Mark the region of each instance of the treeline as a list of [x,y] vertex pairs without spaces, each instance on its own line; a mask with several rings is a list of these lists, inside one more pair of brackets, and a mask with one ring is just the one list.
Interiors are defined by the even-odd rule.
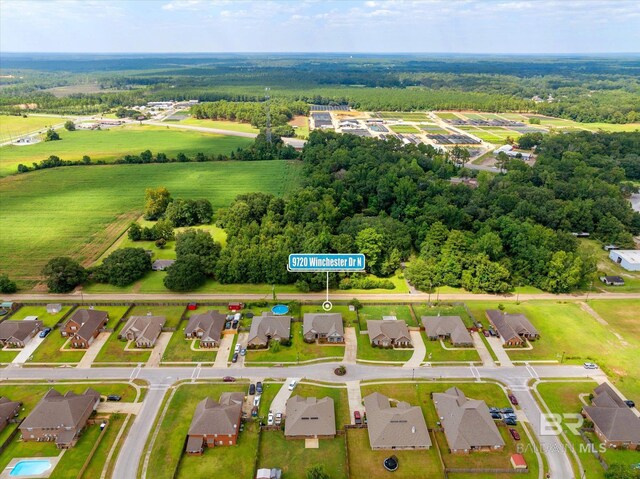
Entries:
[[264,134],[259,134],[250,146],[233,151],[227,156],[221,154],[215,155],[207,155],[201,152],[189,157],[181,152],[174,157],[170,157],[160,151],[154,155],[150,150],[146,150],[137,155],[126,155],[109,163],[103,160],[93,161],[88,155],[84,155],[81,160],[64,160],[55,155],[51,155],[47,159],[32,163],[32,167],[21,163],[17,167],[17,173],[24,173],[44,169],[71,166],[84,166],[114,164],[135,164],[199,162],[222,161],[262,161],[283,159],[289,160],[298,158],[299,154],[293,147],[284,144],[281,138],[274,136],[271,143],[267,142]]
[[[209,102],[197,104],[191,107],[191,114],[197,118],[206,118],[216,120],[223,120],[236,121],[248,123],[257,128],[262,128],[266,126],[266,102],[231,102],[223,100],[221,101]],[[303,115],[307,116],[309,113],[309,107],[307,103],[303,101],[288,101],[278,100],[276,101],[270,101],[269,105],[271,121],[271,126],[277,126],[286,125],[296,115]]]
[[[505,175],[479,174],[479,189],[449,183],[448,178],[459,173],[447,158],[426,145],[401,147],[393,141],[386,142],[327,132],[313,132],[303,151],[306,185],[285,199],[259,193],[239,196],[230,208],[218,214],[218,224],[226,229],[228,237],[215,269],[215,278],[224,283],[296,283],[303,290],[324,288],[324,274],[292,275],[283,267],[290,253],[316,251],[341,253],[362,252],[367,256],[367,272],[387,277],[417,250],[418,254],[406,272],[416,286],[427,289],[442,285],[461,286],[473,291],[504,292],[516,285],[531,285],[551,292],[564,292],[583,287],[595,271],[595,262],[580,251],[573,232],[590,232],[593,238],[631,248],[633,234],[640,232],[640,214],[633,212],[623,194],[625,170],[621,165],[632,161],[640,150],[640,133],[593,134],[586,132],[544,136],[538,144],[538,161],[532,168],[519,160],[508,161]],[[331,283],[338,288],[346,277],[332,274]]]

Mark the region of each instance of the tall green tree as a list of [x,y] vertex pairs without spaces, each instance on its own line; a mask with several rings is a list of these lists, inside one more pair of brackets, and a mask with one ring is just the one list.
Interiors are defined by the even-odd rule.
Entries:
[[144,218],[148,220],[158,220],[165,212],[165,211],[172,200],[170,192],[164,187],[160,187],[156,188],[148,188],[145,192],[145,203]]
[[88,273],[78,262],[68,257],[55,257],[48,262],[43,269],[42,273],[46,280],[49,292],[56,293],[67,293],[71,291],[77,286],[86,281]]

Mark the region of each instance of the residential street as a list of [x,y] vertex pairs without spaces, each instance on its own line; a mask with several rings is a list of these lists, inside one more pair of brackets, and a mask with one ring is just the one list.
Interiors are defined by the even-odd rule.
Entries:
[[[167,389],[177,381],[190,379],[199,373],[199,379],[218,379],[228,374],[228,368],[203,368],[198,371],[194,367],[176,368],[111,368],[6,368],[0,372],[1,380],[19,379],[42,380],[96,379],[118,379],[127,381],[136,377],[150,382],[150,389],[135,420],[118,457],[113,476],[124,479],[134,479],[144,451],[145,444]],[[239,378],[255,379],[268,377],[275,378],[285,378],[298,377],[313,380],[342,383],[367,379],[410,379],[414,374],[416,379],[471,379],[475,377],[471,368],[465,366],[423,367],[412,369],[396,367],[356,364],[348,366],[346,376],[336,377],[332,370],[340,363],[322,363],[302,366],[244,368]],[[532,377],[549,378],[594,378],[600,382],[606,377],[600,370],[587,370],[580,366],[556,365],[552,366],[517,366],[510,368],[479,367],[475,369],[481,378],[496,380],[518,389],[518,398],[522,400],[524,410],[538,435],[540,410],[529,392],[523,389]],[[556,436],[537,436],[546,451],[552,478],[572,478],[571,464]]]

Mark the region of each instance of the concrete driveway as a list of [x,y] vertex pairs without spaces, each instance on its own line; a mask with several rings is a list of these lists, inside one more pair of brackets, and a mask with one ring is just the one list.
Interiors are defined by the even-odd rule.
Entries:
[[282,386],[274,398],[270,406],[270,410],[275,414],[279,412],[285,414],[286,402],[291,396],[295,391],[290,391],[288,387],[291,381],[295,379],[299,382],[300,378],[295,378],[291,377],[286,379],[285,383]]
[[402,366],[408,368],[414,368],[419,367],[424,360],[426,353],[426,347],[420,331],[410,331],[410,334],[413,346],[413,354],[411,358]]
[[360,385],[360,381],[346,381],[350,415],[350,423],[355,425],[354,412],[357,411],[364,412],[364,407],[362,403],[362,399]]
[[104,345],[112,333],[108,332],[101,332],[86,351],[83,357],[76,367],[81,368],[90,368],[93,362]]
[[215,368],[225,368],[228,366],[228,362],[229,354],[233,345],[234,335],[227,334],[222,337],[220,345],[218,349],[214,365]]
[[[238,333],[238,338],[236,343],[242,347],[246,347],[247,342],[248,338],[248,332]],[[236,363],[232,363],[229,367],[233,369],[238,368],[243,368],[245,362],[246,356],[239,354],[238,359]]]
[[97,413],[106,413],[110,414],[114,413],[133,414],[138,414],[142,406],[142,403],[122,402],[100,402],[97,408]]
[[495,354],[502,367],[512,367],[514,366],[507,353],[503,348],[502,343],[500,339],[495,337],[487,337],[487,341]]
[[[20,365],[26,363],[31,356],[37,348],[46,338],[40,338],[37,334],[36,337],[32,338],[18,354],[11,363],[14,365]],[[52,332],[49,334],[53,334],[53,330]]]
[[491,367],[495,367],[496,365],[487,347],[481,337],[479,333],[474,331],[471,334],[473,340],[474,346],[478,353],[482,362],[483,366]]
[[[167,347],[173,333],[169,332],[162,332],[158,338],[151,353],[151,355],[145,367],[159,367],[163,355],[166,348]],[[178,331],[174,334],[180,334]]]
[[357,335],[356,331],[354,327],[347,327],[344,332],[345,334],[345,351],[343,361],[343,363],[348,364],[355,364],[357,355]]

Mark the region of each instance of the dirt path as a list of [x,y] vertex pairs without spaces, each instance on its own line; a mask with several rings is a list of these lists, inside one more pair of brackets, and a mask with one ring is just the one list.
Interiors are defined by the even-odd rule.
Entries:
[[624,338],[622,335],[613,330],[608,322],[603,318],[585,302],[579,302],[581,309],[593,317],[597,322],[606,327],[610,332],[616,336],[616,337],[623,345],[627,346],[628,342]]

